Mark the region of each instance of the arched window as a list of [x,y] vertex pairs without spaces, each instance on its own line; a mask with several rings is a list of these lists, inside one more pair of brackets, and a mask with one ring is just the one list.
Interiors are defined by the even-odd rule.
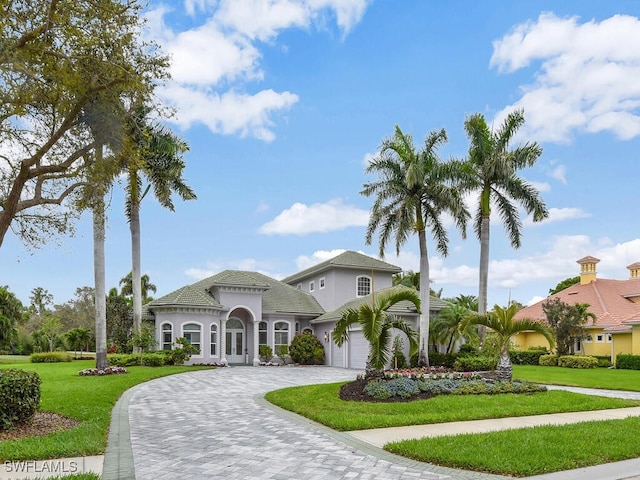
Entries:
[[279,356],[284,350],[284,353],[288,353],[289,333],[289,324],[285,322],[276,322],[274,325],[274,353]]
[[267,345],[268,341],[267,340],[267,322],[261,321],[259,324],[259,345]]
[[210,355],[212,356],[216,356],[217,354],[217,344],[218,330],[217,325],[213,324],[212,326],[211,324],[210,339]]
[[161,348],[164,350],[171,350],[172,348],[173,334],[172,329],[172,325],[168,323],[162,324],[162,329]]
[[356,293],[357,297],[362,297],[371,294],[371,278],[367,276],[360,276],[356,278],[357,283],[356,288]]
[[308,328],[303,329],[303,334],[313,334],[313,330],[311,328],[307,327]]
[[194,323],[190,323],[183,326],[183,335],[189,343],[190,343],[200,350],[201,350],[201,329],[200,325]]

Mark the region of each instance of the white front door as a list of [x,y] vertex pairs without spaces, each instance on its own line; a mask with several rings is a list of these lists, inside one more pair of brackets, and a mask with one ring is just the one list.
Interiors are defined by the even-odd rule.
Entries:
[[226,329],[225,348],[226,358],[229,363],[245,363],[245,342],[244,327],[242,323],[239,319],[233,318],[227,321]]

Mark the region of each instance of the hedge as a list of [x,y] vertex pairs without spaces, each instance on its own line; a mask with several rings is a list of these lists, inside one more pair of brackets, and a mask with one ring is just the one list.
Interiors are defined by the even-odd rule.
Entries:
[[625,369],[640,370],[640,355],[622,354],[618,354],[616,358],[616,369]]
[[546,354],[539,357],[539,365],[544,366],[557,366],[558,364],[558,358],[556,355],[552,354]]
[[493,358],[481,356],[459,356],[454,363],[454,369],[457,371],[485,371],[494,370],[498,361]]
[[529,350],[525,351],[511,350],[509,351],[509,355],[512,363],[516,365],[539,365],[539,361],[540,357],[547,354],[547,350],[541,350],[538,349],[534,350]]
[[558,357],[558,366],[562,367],[571,368],[579,368],[583,369],[592,368],[598,368],[598,361],[595,357],[587,356],[565,355]]
[[31,354],[30,359],[31,363],[49,363],[68,362],[72,362],[73,359],[70,353],[64,352],[46,352],[44,353],[35,353]]
[[17,423],[24,422],[33,416],[37,410],[40,402],[40,388],[41,380],[39,375],[35,372],[28,371],[17,369],[0,369],[0,398],[2,398],[2,402],[0,402],[0,429],[7,429]]
[[453,369],[457,356],[457,355],[453,353],[449,353],[429,352],[429,365],[434,366],[441,366]]

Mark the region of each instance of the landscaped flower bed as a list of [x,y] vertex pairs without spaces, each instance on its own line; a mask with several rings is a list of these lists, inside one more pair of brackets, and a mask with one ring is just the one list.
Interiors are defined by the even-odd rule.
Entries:
[[356,381],[346,384],[341,388],[340,395],[343,400],[372,401],[406,401],[429,398],[439,395],[468,395],[514,393],[522,394],[546,391],[546,387],[527,382],[513,381],[497,381],[489,375],[473,372],[460,372],[452,371],[442,367],[423,367],[417,368],[385,371],[382,378],[366,381],[363,375],[358,375]]
[[108,367],[104,369],[92,368],[81,370],[79,373],[80,376],[100,376],[118,374],[123,374],[128,373],[126,369],[122,367],[115,366],[113,367]]

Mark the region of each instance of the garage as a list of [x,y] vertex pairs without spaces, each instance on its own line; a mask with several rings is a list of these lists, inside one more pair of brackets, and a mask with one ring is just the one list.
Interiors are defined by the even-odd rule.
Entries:
[[333,334],[330,343],[331,347],[330,356],[330,365],[333,367],[338,367],[343,368],[345,367],[344,362],[344,350],[345,346],[339,347],[334,343],[333,338]]
[[364,338],[362,331],[352,331],[349,336],[349,362],[348,367],[355,369],[365,369],[367,359],[369,351],[369,344]]

